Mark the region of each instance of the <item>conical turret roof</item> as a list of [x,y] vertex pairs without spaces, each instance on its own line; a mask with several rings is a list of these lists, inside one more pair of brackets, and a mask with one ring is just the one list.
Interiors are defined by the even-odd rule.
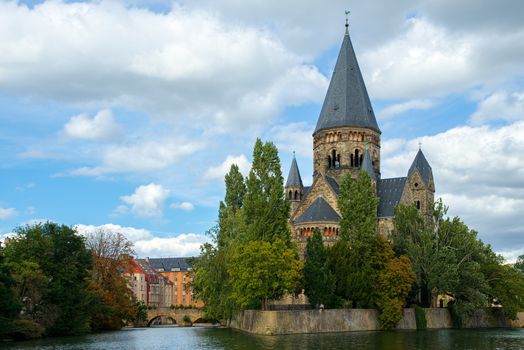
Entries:
[[372,162],[368,149],[366,149],[365,152],[361,166],[361,171],[364,171],[368,173],[372,180],[376,181],[376,175],[373,166]]
[[432,173],[432,169],[420,148],[408,172],[408,177],[411,177],[415,170],[418,170],[424,181],[426,185],[428,185],[430,180],[430,177]]
[[293,158],[292,163],[290,169],[286,184],[286,187],[303,187],[303,185],[298,167],[295,156]]
[[315,133],[323,129],[346,126],[361,127],[370,128],[380,133],[380,131],[370,101],[347,29],[347,28],[330,83],[316,127]]

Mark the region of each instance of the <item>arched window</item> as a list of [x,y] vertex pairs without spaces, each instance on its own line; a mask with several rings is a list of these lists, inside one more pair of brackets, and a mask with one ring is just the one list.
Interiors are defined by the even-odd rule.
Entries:
[[331,160],[331,156],[328,155],[327,159],[328,161],[328,168],[331,168],[331,163],[332,165]]
[[354,167],[354,156],[352,153],[350,156],[350,167]]
[[289,200],[292,200],[292,191],[289,191]]
[[359,149],[355,149],[354,158],[354,167],[359,167],[360,165],[360,161],[359,163],[360,158],[359,153],[360,153]]
[[416,202],[416,208],[420,210],[421,206],[421,203],[418,199]]
[[332,163],[331,167],[334,168],[336,167],[336,150],[332,150]]
[[363,162],[363,156],[361,153],[359,160],[359,165],[361,166]]
[[337,154],[336,160],[337,158],[335,165],[336,168],[339,168],[341,164],[340,161],[340,154]]
[[297,200],[298,200],[298,191],[295,191],[294,195],[294,199]]

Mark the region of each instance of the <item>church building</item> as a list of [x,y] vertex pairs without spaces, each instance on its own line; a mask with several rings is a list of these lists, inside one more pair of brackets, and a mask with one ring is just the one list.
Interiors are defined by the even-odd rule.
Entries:
[[293,228],[293,237],[303,251],[307,239],[315,229],[319,229],[326,245],[331,245],[338,239],[341,214],[337,204],[340,183],[343,176],[349,172],[354,179],[361,170],[367,172],[373,181],[379,201],[377,213],[378,220],[377,227],[378,233],[387,237],[393,228],[394,209],[399,203],[412,204],[426,216],[430,216],[434,198],[435,187],[431,167],[420,149],[416,155],[405,177],[382,179],[381,174],[381,131],[377,123],[350,38],[347,26],[335,67],[313,135],[313,182],[311,186],[304,187],[297,162],[293,157],[285,188],[287,197],[291,202],[291,210],[290,223]]

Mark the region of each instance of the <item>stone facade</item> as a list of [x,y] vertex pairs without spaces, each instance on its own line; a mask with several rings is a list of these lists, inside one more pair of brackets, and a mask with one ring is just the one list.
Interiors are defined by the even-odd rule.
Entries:
[[347,30],[335,68],[313,136],[313,184],[309,187],[303,187],[297,162],[293,159],[286,185],[287,198],[291,201],[290,225],[293,229],[293,238],[303,250],[307,238],[318,228],[322,234],[326,245],[331,245],[338,239],[340,214],[337,202],[339,185],[344,175],[350,173],[353,178],[357,177],[360,171],[366,171],[372,178],[379,204],[377,214],[377,232],[387,237],[393,230],[394,209],[398,204],[413,205],[425,216],[431,216],[434,199],[435,186],[431,168],[421,150],[419,150],[405,178],[381,179],[381,133],[375,118],[363,79],[349,37]]

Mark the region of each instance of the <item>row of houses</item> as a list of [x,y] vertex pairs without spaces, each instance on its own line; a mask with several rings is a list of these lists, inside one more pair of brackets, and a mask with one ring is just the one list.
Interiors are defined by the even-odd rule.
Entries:
[[144,302],[147,306],[160,307],[182,306],[189,307],[202,307],[204,303],[195,299],[191,284],[192,278],[190,273],[192,269],[190,262],[190,258],[146,258],[144,259],[130,259],[124,270],[124,275],[127,279],[132,290],[137,300]]

